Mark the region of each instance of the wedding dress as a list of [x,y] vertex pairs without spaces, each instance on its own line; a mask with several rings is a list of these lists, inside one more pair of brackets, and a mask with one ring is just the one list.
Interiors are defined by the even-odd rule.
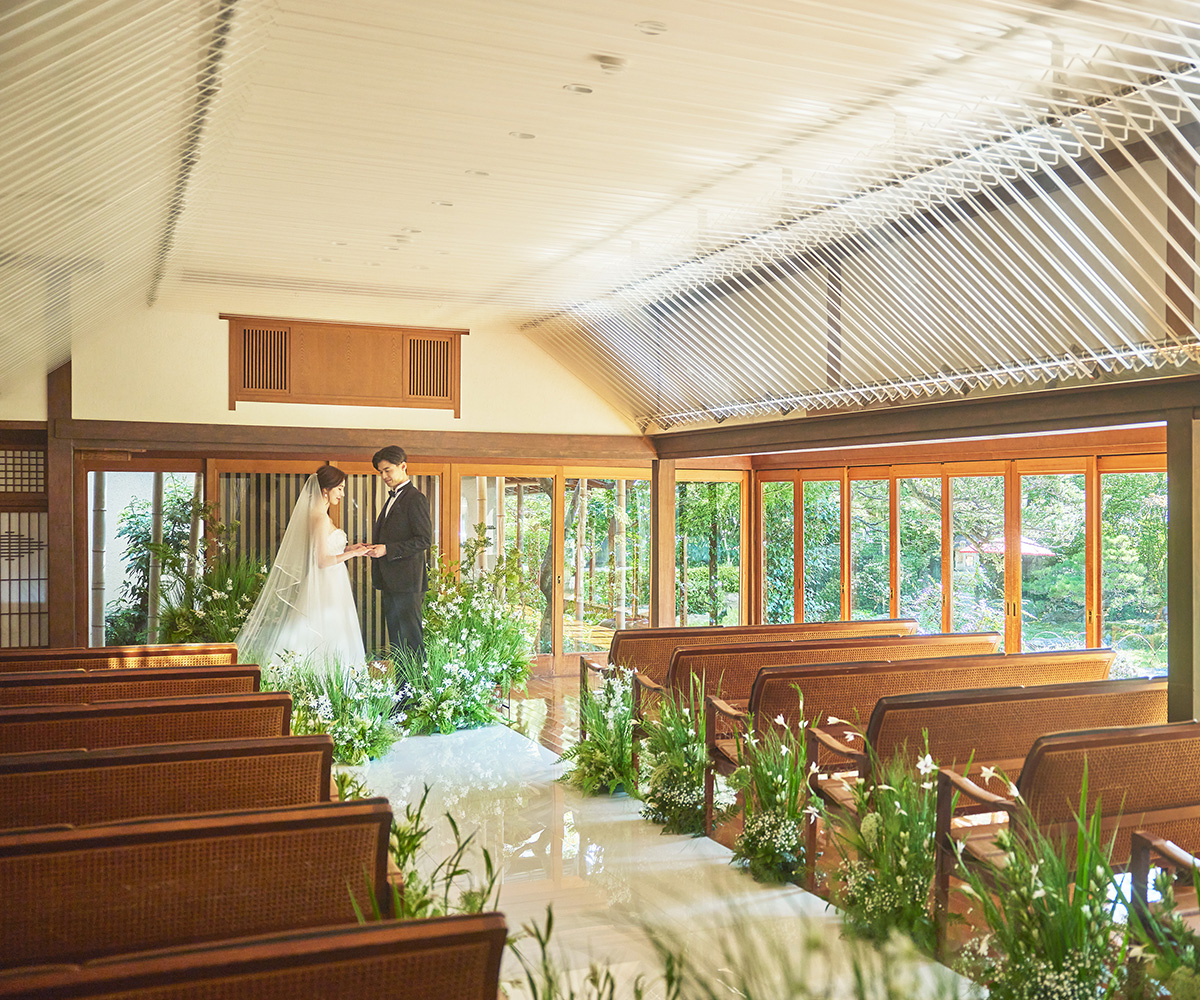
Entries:
[[264,587],[238,635],[239,660],[266,665],[279,660],[289,652],[317,670],[327,671],[336,665],[344,667],[361,665],[366,659],[360,626],[346,565],[333,560],[347,548],[347,534],[330,522],[316,475],[310,476],[295,506]]

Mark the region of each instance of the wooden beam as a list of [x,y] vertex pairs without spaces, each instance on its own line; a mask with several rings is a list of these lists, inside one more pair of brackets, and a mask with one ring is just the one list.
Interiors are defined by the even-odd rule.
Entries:
[[1101,385],[1027,392],[972,399],[869,409],[856,412],[653,435],[650,439],[660,458],[673,459],[727,455],[760,455],[867,444],[953,440],[972,437],[1102,428],[1163,421],[1167,409],[1200,406],[1200,376],[1190,375]]
[[1189,407],[1168,411],[1167,423],[1168,526],[1167,530],[1168,704],[1168,721],[1182,721],[1194,718],[1197,710],[1197,670],[1200,660],[1197,654],[1197,641],[1200,637],[1197,621],[1196,544],[1196,432],[1195,411]]
[[71,361],[50,372],[47,378],[47,408],[50,431],[47,443],[46,476],[49,539],[48,564],[48,590],[49,642],[51,647],[77,647],[75,598],[74,479],[73,446],[69,435],[61,432],[71,421],[72,393]]
[[675,625],[675,516],[676,470],[674,461],[657,461],[652,462],[651,481],[650,623],[652,627],[669,627]]
[[257,425],[168,423],[65,419],[58,433],[75,439],[79,447],[202,454],[208,457],[273,455],[317,460],[369,457],[386,439],[401,438],[412,462],[419,463],[447,460],[464,461],[520,457],[525,463],[578,464],[633,462],[645,466],[656,456],[648,438],[632,435],[514,434],[466,432],[328,428],[322,427],[278,427]]

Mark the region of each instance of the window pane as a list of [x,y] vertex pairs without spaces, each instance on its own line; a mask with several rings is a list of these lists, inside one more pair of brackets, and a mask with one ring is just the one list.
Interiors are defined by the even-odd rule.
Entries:
[[1086,497],[1084,476],[1080,474],[1021,476],[1021,575],[1022,649],[1030,650],[1085,648],[1086,644],[1085,617],[1085,563]]
[[795,563],[794,508],[794,484],[789,481],[763,483],[761,488],[763,537],[764,581],[764,621],[769,624],[792,623],[795,619],[795,600],[794,585]]
[[649,481],[640,480],[587,479],[565,481],[564,648],[565,652],[585,652],[609,649],[614,628],[647,627],[649,596]]
[[676,602],[677,620],[680,625],[737,625],[740,620],[740,483],[680,482],[676,488]]
[[1110,473],[1101,475],[1101,643],[1118,651],[1110,676],[1114,678],[1167,672],[1167,477],[1165,473]]
[[965,476],[951,478],[951,512],[954,549],[952,579],[952,626],[954,631],[996,631],[1004,634],[1004,476]]
[[900,617],[917,619],[920,633],[938,633],[942,631],[942,592],[941,569],[942,544],[941,503],[941,478],[912,478],[898,480],[899,532],[899,557]]
[[841,512],[840,481],[811,481],[803,483],[804,597],[804,621],[834,621],[841,619],[841,564],[840,555],[841,533]]
[[888,480],[862,480],[850,482],[850,500],[851,618],[855,620],[886,618],[890,615],[889,484]]

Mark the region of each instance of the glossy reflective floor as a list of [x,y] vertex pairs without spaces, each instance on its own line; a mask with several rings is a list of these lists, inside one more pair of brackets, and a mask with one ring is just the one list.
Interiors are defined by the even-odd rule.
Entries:
[[[453,813],[463,833],[475,831],[477,847],[486,847],[504,873],[500,904],[512,932],[530,921],[544,922],[548,904],[554,911],[553,952],[563,966],[583,977],[592,961],[608,963],[625,988],[617,996],[632,996],[631,984],[639,972],[656,979],[661,967],[642,927],[678,937],[711,982],[730,978],[734,967],[745,963],[765,985],[754,991],[756,997],[804,995],[777,983],[779,956],[819,993],[832,980],[831,996],[852,996],[850,969],[836,914],[821,900],[793,887],[763,887],[729,866],[730,851],[709,839],[661,835],[660,828],[640,818],[638,802],[625,796],[584,797],[562,781],[557,752],[575,733],[572,678],[532,682],[528,697],[512,705],[515,725],[400,741],[387,756],[361,769],[372,792],[388,796],[398,816],[430,786],[425,818],[434,829],[427,842],[430,866],[449,854],[454,840],[443,813]],[[904,995],[949,996],[963,984],[936,965],[902,963],[916,979]],[[515,957],[506,954],[502,980],[522,979]],[[738,942],[754,954],[724,954],[724,948]],[[525,954],[537,956],[533,942],[524,942]],[[738,996],[723,986],[713,995]]]

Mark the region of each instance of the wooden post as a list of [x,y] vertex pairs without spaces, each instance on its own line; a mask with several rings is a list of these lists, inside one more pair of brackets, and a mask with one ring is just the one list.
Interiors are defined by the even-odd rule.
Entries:
[[614,569],[616,586],[615,611],[616,629],[626,628],[626,610],[627,592],[626,569],[626,480],[616,479],[616,509],[614,513],[615,525],[614,560],[615,564]]
[[1196,428],[1193,409],[1189,408],[1167,410],[1168,537],[1167,542],[1168,612],[1168,721],[1182,721],[1194,718],[1197,711],[1197,667],[1200,663],[1196,648],[1200,632],[1197,626],[1198,595],[1196,584],[1197,559],[1195,545],[1198,535],[1195,525],[1197,506],[1194,501],[1196,485]]
[[584,554],[587,538],[587,517],[588,479],[582,478],[580,484],[580,496],[576,515],[574,559],[574,581],[575,621],[581,624],[584,620],[584,607],[586,600],[584,574],[585,561]]
[[652,627],[675,625],[675,460],[652,460],[651,481],[650,623]]
[[94,471],[92,508],[93,516],[92,540],[91,621],[90,646],[105,646],[105,564],[106,542],[106,473],[101,470]]
[[74,502],[73,441],[59,436],[59,424],[72,418],[72,388],[71,365],[69,361],[47,375],[48,428],[46,480],[48,508],[48,526],[50,543],[48,555],[48,596],[49,644],[53,647],[76,646]]

